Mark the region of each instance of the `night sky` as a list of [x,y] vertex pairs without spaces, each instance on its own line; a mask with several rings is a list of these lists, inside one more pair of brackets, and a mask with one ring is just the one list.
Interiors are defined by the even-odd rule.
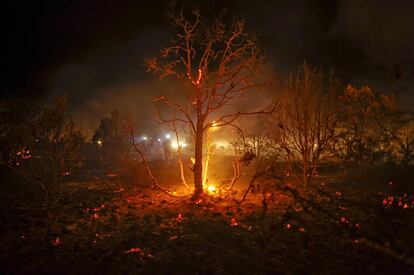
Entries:
[[[2,5],[2,39],[3,49],[0,99],[48,100],[58,94],[66,93],[70,95],[71,105],[77,119],[87,131],[96,127],[100,118],[115,109],[130,112],[135,116],[152,117],[151,99],[161,94],[172,95],[178,91],[173,82],[161,81],[145,71],[143,64],[146,57],[157,55],[162,45],[167,45],[171,34],[165,15],[168,1],[63,0],[57,1],[13,1]],[[268,63],[282,83],[284,75],[305,60],[314,66],[333,67],[343,82],[359,85],[371,84],[377,92],[394,93],[407,107],[413,109],[414,97],[414,1],[358,0],[318,1],[268,1],[246,0],[236,1],[210,0],[196,2],[210,17],[223,8],[227,9],[226,17],[231,18],[240,17],[245,18],[249,27],[256,32],[265,48]],[[186,2],[194,5],[195,0]]]

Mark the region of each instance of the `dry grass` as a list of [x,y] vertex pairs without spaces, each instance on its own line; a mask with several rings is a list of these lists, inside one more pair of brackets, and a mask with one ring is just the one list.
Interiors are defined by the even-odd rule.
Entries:
[[[76,190],[65,200],[65,206],[55,211],[53,218],[41,212],[14,210],[3,205],[2,215],[3,219],[0,243],[0,271],[4,274],[62,273],[67,274],[260,274],[287,273],[370,273],[409,274],[414,272],[413,260],[414,204],[406,209],[398,206],[398,197],[386,182],[362,185],[358,183],[330,182],[328,176],[321,176],[316,188],[305,190],[292,184],[287,189],[275,184],[273,178],[267,178],[256,191],[248,196],[246,201],[240,204],[233,198],[240,198],[246,185],[245,181],[240,182],[235,190],[207,197],[205,202],[197,205],[190,202],[188,196],[168,197],[145,187],[145,180],[139,173],[131,179],[122,180],[114,178],[88,183],[75,183],[69,187]],[[166,167],[158,167],[156,173],[164,180],[173,179],[164,187],[172,191],[181,187],[178,175],[172,175]],[[396,197],[394,205],[384,207],[383,199],[390,196]],[[406,190],[406,202],[412,202],[413,194]]]

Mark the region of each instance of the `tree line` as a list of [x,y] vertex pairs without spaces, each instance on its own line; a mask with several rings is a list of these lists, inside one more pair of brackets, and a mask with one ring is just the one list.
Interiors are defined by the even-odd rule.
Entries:
[[[236,163],[261,155],[288,163],[295,173],[299,171],[302,182],[307,186],[311,184],[312,178],[321,162],[330,160],[348,167],[364,167],[382,162],[391,162],[405,166],[412,164],[414,140],[413,113],[403,109],[393,96],[375,94],[370,87],[343,86],[332,72],[326,73],[305,63],[288,76],[283,93],[268,98],[267,103],[259,108],[252,106],[245,111],[241,106],[261,89],[273,89],[263,71],[265,60],[259,41],[241,19],[228,24],[220,16],[212,20],[204,19],[198,9],[187,13],[180,9],[169,14],[174,33],[171,45],[162,49],[159,57],[149,58],[146,63],[147,69],[162,78],[171,77],[182,85],[186,100],[178,102],[161,95],[154,99],[160,121],[171,129],[184,128],[188,130],[191,140],[194,163],[191,168],[194,178],[194,200],[203,195],[203,164],[210,129],[225,127],[235,130],[238,135],[232,146],[242,148],[239,154],[236,147]],[[92,139],[88,141],[85,135],[77,128],[67,107],[67,97],[58,97],[51,106],[5,103],[0,110],[1,134],[0,138],[2,162],[11,169],[26,179],[37,184],[44,194],[44,205],[54,205],[61,196],[61,186],[67,177],[92,163],[113,166],[132,159],[144,161],[148,170],[145,154],[150,149],[137,146],[131,120],[117,112],[112,112],[110,117],[103,118]],[[241,121],[245,116],[258,118],[257,129],[246,129]],[[165,106],[172,110],[166,115],[163,111]],[[131,154],[132,147],[136,154]]]

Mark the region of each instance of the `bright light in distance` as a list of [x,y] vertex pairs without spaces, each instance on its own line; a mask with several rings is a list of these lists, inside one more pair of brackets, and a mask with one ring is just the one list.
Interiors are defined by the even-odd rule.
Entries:
[[159,141],[157,142],[161,142],[161,138],[156,139]]
[[147,136],[143,136],[142,139],[143,140],[148,140],[148,137]]
[[170,134],[166,134],[165,137],[166,139],[170,139],[171,137],[171,135]]
[[[177,141],[173,141],[172,140],[171,145],[173,148],[178,148],[178,144]],[[185,142],[181,141],[180,142],[180,147],[185,148],[187,147],[187,144]]]
[[102,146],[103,142],[102,140],[98,140],[97,143],[99,146]]
[[218,147],[229,147],[230,145],[230,143],[228,141],[224,140],[216,140],[218,141],[214,142],[214,146],[215,145]]

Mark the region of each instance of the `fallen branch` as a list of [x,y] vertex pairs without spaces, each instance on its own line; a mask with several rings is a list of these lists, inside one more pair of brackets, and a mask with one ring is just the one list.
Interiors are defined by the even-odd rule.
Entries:
[[147,174],[151,180],[152,183],[151,188],[154,188],[171,197],[176,197],[165,190],[160,186],[157,180],[152,173],[147,160],[146,156],[138,146],[135,141],[133,128],[130,122],[129,122],[127,126],[129,126],[127,128],[131,137],[132,144],[135,150],[140,156],[144,165]]
[[238,201],[238,203],[240,203],[244,202],[249,192],[253,186],[254,182],[259,178],[267,174],[271,167],[270,165],[266,167],[265,170],[258,172],[256,172],[252,178],[249,183],[249,185],[244,194],[242,200]]
[[235,183],[239,180],[241,176],[240,169],[240,161],[238,157],[236,156],[235,160],[233,162],[233,169],[234,171],[232,180],[231,178],[230,188],[229,186],[228,190],[232,190],[233,187]]

